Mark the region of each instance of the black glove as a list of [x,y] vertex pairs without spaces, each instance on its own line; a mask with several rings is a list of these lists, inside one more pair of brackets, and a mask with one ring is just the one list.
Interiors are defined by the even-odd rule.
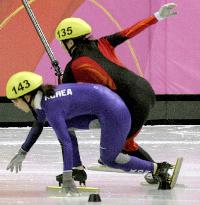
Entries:
[[82,185],[83,183],[84,187],[86,185],[87,175],[84,169],[81,170],[77,169],[73,169],[72,172],[72,176],[75,181],[79,181],[79,184]]

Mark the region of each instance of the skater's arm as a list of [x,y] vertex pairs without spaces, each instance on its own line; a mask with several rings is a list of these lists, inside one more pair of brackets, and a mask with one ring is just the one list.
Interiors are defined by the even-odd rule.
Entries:
[[38,121],[34,121],[33,125],[25,141],[22,145],[21,147],[24,151],[28,152],[31,148],[35,142],[36,142],[40,135],[43,129],[43,123],[39,123]]
[[63,153],[64,171],[67,171],[72,170],[73,164],[73,155],[72,144],[71,139],[68,132],[68,128],[64,117],[63,115],[65,114],[61,113],[51,113],[51,116],[48,115],[48,119],[50,124],[54,130],[59,141],[61,145]]
[[[70,136],[68,132],[68,128],[64,117],[62,113],[57,113],[57,115],[55,114],[51,115],[50,118],[48,117],[50,125],[52,126],[55,132],[60,143],[62,148],[63,158],[63,164],[64,162],[62,178],[63,183],[62,187],[65,192],[66,193],[70,195],[78,194],[78,191],[74,182],[74,180],[72,176],[73,158],[73,149],[71,140]],[[54,117],[54,118],[51,117],[55,116]]]
[[147,18],[142,20],[131,26],[119,32],[112,35],[107,36],[100,39],[101,42],[103,39],[107,40],[109,44],[113,47],[115,47],[127,40],[135,36],[144,30],[151,25],[152,25],[158,22],[157,18],[155,16],[151,16]]
[[66,66],[63,74],[62,83],[70,83],[75,82],[75,80],[73,76],[73,74],[71,70],[71,63],[68,63]]
[[38,120],[35,120],[33,123],[33,125],[25,141],[22,145],[21,147],[24,151],[28,152],[37,140],[39,137],[43,129],[44,124],[45,120],[45,115],[43,111],[42,110],[38,110],[37,113],[38,116]]
[[37,112],[38,116],[38,121],[35,121],[32,128],[31,129],[25,141],[22,145],[18,152],[15,155],[11,160],[8,165],[6,169],[11,171],[12,172],[15,170],[17,174],[20,170],[21,171],[22,166],[22,162],[23,162],[27,154],[27,153],[36,141],[40,135],[42,131],[43,127],[43,124],[45,120],[45,115],[43,111],[39,111]]
[[142,20],[135,24],[119,32],[109,36],[104,37],[100,40],[105,39],[106,39],[111,46],[114,47],[133,37],[141,32],[150,26],[154,24],[171,16],[173,16],[177,14],[173,9],[177,6],[176,5],[175,3],[169,3],[164,5],[153,15],[147,18]]

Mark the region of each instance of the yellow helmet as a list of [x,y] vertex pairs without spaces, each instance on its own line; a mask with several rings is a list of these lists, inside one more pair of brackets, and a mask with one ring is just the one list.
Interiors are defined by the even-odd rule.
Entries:
[[39,75],[32,72],[28,72],[24,71],[23,72],[19,72],[11,76],[7,83],[6,88],[6,94],[8,99],[15,99],[20,97],[36,89],[42,85],[43,84],[43,80],[42,76]]
[[74,38],[91,33],[92,29],[90,25],[83,20],[79,18],[65,18],[67,19],[62,20],[58,25],[55,32],[56,39],[60,41],[68,39]]

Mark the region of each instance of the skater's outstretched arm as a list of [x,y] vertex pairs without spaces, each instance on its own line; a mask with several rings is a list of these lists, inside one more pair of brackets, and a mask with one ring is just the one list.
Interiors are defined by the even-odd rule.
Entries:
[[44,121],[45,123],[45,118],[46,118],[44,113],[41,109],[41,111],[38,110],[37,115],[38,113],[38,120],[36,121],[34,121],[33,125],[25,141],[22,145],[18,152],[11,160],[7,167],[7,170],[10,170],[12,173],[15,168],[17,174],[20,170],[21,172],[22,162],[23,162],[25,158],[27,153],[31,148],[37,140],[39,137],[43,129]]
[[164,5],[158,11],[151,16],[138,22],[135,24],[119,32],[112,35],[107,36],[100,39],[101,40],[106,39],[112,47],[115,47],[127,40],[135,36],[150,26],[156,23],[161,20],[163,20],[171,16],[174,16],[178,13],[174,11],[174,9],[176,6],[176,4],[174,3],[169,3]]

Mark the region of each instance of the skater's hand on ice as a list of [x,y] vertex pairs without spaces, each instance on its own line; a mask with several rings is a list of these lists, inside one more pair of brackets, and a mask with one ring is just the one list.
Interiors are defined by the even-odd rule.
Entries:
[[176,13],[173,9],[177,6],[176,5],[175,3],[170,3],[163,5],[159,10],[159,11],[154,14],[155,16],[158,20],[162,20],[171,16],[173,16],[177,15],[177,11]]
[[72,171],[66,171],[64,172],[63,173],[63,184],[62,189],[63,187],[64,193],[65,191],[67,195],[72,196],[79,196],[78,190],[77,189],[73,178],[72,177]]
[[27,152],[22,149],[20,149],[16,155],[12,158],[6,169],[9,170],[9,168],[12,173],[15,168],[16,172],[17,174],[20,170],[21,172],[22,163],[26,156]]

